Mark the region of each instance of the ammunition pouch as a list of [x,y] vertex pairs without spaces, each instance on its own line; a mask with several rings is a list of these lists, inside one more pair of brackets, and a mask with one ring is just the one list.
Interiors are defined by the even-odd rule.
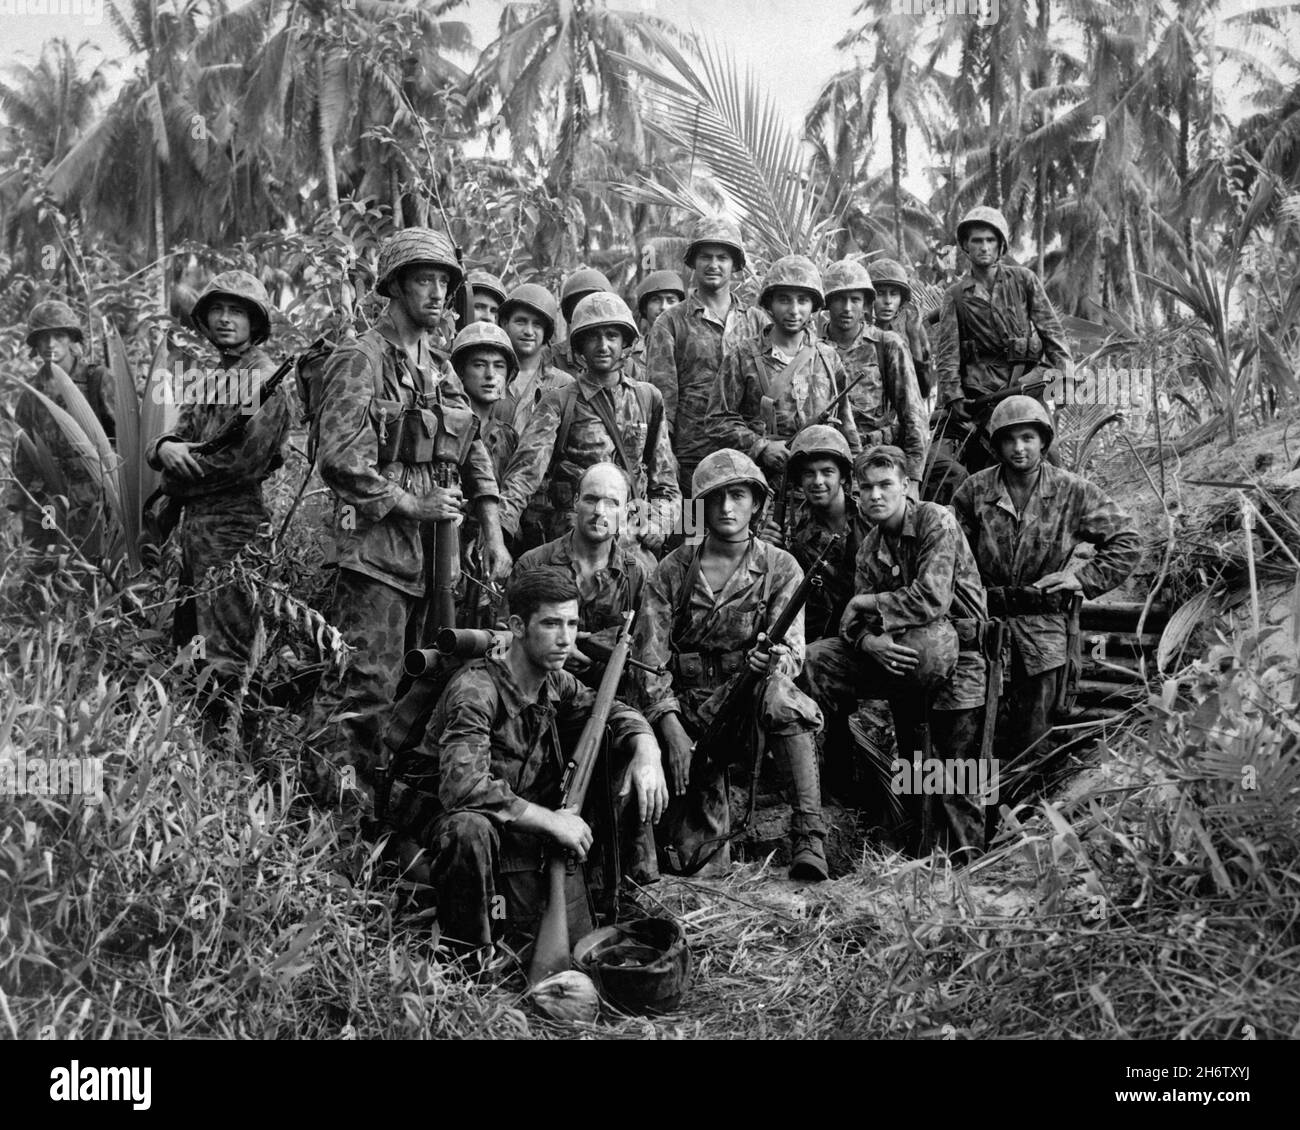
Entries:
[[1046,593],[1032,586],[1006,586],[986,589],[989,617],[1001,619],[1023,616],[1070,612],[1074,594],[1068,592]]
[[467,456],[470,446],[477,435],[477,418],[472,410],[437,405],[427,408],[406,406],[401,402],[375,398],[371,400],[370,412],[378,433],[378,455],[380,464],[399,463],[410,465],[446,462],[459,466]]
[[1041,339],[1035,331],[1031,330],[1027,335],[1016,337],[1009,340],[1006,347],[1006,360],[1013,365],[1022,365],[1028,368],[1036,367],[1040,362],[1043,356],[1043,348]]
[[676,688],[682,690],[698,688],[712,689],[720,686],[745,667],[745,650],[737,650],[723,652],[686,652],[674,654],[670,664]]

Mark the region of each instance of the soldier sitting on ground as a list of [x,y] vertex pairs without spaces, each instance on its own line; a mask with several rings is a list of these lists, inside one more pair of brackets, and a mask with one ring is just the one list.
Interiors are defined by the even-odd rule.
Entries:
[[[861,508],[873,526],[858,551],[855,595],[846,607],[838,636],[810,645],[805,670],[805,685],[826,716],[825,754],[829,762],[851,756],[855,746],[847,731],[847,719],[861,697],[887,698],[891,707],[900,758],[910,764],[928,710],[933,740],[933,756],[950,764],[979,756],[979,712],[985,701],[985,662],[980,649],[986,604],[973,556],[950,510],[935,503],[915,502],[906,496],[907,457],[897,448],[885,446],[865,451],[855,462]],[[948,848],[983,849],[984,814],[977,796],[945,788],[940,805],[945,820],[934,825]],[[918,834],[925,823],[921,802],[914,802],[908,815],[915,822],[910,846],[923,853],[933,847]]]

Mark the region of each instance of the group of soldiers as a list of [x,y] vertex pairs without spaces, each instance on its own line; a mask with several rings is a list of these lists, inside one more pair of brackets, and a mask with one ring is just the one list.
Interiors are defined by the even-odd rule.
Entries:
[[[738,227],[724,217],[699,220],[683,255],[692,285],[672,270],[649,273],[630,308],[598,270],[575,271],[557,298],[535,282],[508,288],[487,272],[466,272],[448,238],[428,228],[402,229],[382,245],[375,288],[389,303],[375,327],[333,348],[312,397],[311,444],[319,474],[333,495],[331,621],[351,648],[347,663],[325,673],[303,727],[302,777],[317,801],[375,821],[425,853],[444,937],[488,947],[509,923],[527,932],[543,897],[541,861],[549,850],[591,859],[598,886],[726,867],[735,831],[727,766],[696,757],[695,743],[745,670],[759,677],[735,760],[778,772],[791,800],[791,878],[827,879],[822,779],[842,798],[864,788],[850,721],[862,700],[888,700],[901,756],[924,748],[940,761],[1021,757],[1045,745],[1069,675],[1071,607],[1116,587],[1131,573],[1141,550],[1133,522],[1093,483],[1053,464],[1054,424],[1034,372],[1046,364],[1070,374],[1071,358],[1059,319],[1034,272],[1006,261],[1009,228],[997,210],[976,207],[956,230],[971,267],[927,317],[900,262],[844,260],[823,270],[793,254],[771,263],[751,308],[735,292],[748,258]],[[180,536],[189,599],[177,639],[206,636],[207,658],[227,685],[248,658],[250,594],[238,585],[204,586],[203,577],[267,531],[262,484],[279,463],[291,412],[279,395],[260,406],[238,442],[212,457],[195,453],[232,408],[191,404],[149,454],[185,510]],[[219,371],[266,370],[272,305],[257,278],[239,271],[217,275],[199,298],[192,320],[219,353]],[[625,629],[634,612],[632,657],[609,720],[605,781],[581,815],[559,804],[566,752],[594,704],[609,647]],[[978,854],[992,829],[981,798],[965,787],[909,800],[910,847]],[[406,676],[402,657],[447,627],[496,629],[491,653],[453,662],[435,679]],[[84,375],[57,350],[81,334],[69,310],[36,309],[30,343],[37,356]],[[450,301],[465,286],[473,320],[444,337]],[[569,891],[573,930],[591,921],[581,879]],[[779,639],[772,629],[797,593],[807,602]],[[30,404],[19,420],[34,434],[44,427]]]

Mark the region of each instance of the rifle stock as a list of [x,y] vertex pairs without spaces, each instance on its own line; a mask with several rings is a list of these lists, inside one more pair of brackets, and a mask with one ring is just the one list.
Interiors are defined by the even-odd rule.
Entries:
[[[580,814],[604,738],[608,719],[631,647],[631,624],[635,614],[629,612],[604,673],[591,713],[566,767],[562,787],[561,809]],[[566,889],[567,860],[563,852],[551,851],[547,863],[548,893],[546,905],[535,942],[528,976],[529,986],[534,986],[548,977],[571,967],[571,946],[568,929]]]

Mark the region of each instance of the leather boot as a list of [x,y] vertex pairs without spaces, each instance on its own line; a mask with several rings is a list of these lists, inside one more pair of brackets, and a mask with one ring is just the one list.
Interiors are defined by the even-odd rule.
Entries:
[[826,829],[822,813],[819,775],[814,735],[809,732],[769,739],[778,756],[784,756],[789,769],[792,784],[790,800],[793,811],[791,823],[791,840],[792,854],[789,878],[818,881],[826,880],[829,874],[823,844]]

